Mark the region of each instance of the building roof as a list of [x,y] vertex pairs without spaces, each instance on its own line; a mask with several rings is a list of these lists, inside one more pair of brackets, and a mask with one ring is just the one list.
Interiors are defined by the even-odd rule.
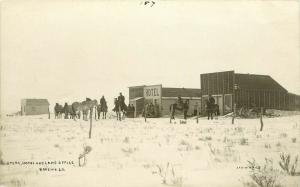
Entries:
[[138,86],[131,86],[127,88],[142,88],[146,86],[147,85],[140,85]]
[[22,102],[21,100],[22,105],[36,105],[34,106],[40,105],[38,106],[43,105],[49,105],[49,103],[47,99],[22,99]]
[[285,92],[287,92],[287,90],[278,83],[271,77],[269,75],[265,75],[247,74],[243,74],[235,73],[235,83],[242,89],[262,89],[269,90],[267,89],[274,90],[281,90]]
[[201,97],[201,89],[185,88],[171,88],[163,87],[162,90],[162,97],[179,97],[177,96],[186,97]]

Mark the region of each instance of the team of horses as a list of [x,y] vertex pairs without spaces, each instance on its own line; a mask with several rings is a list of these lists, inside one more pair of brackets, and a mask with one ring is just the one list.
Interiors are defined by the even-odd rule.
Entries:
[[[64,106],[57,103],[54,108],[55,114],[55,118],[62,118],[63,114],[65,119],[80,119],[82,114],[82,119],[88,121],[88,115],[91,119],[94,112],[95,114],[95,120],[100,119],[102,114],[102,119],[106,119],[107,107],[106,103],[103,105],[97,103],[99,102],[95,99],[86,98],[86,100],[81,102],[74,102],[69,106],[66,102]],[[184,119],[187,119],[187,113],[189,109],[189,99],[184,102],[177,102],[170,105],[170,121],[175,118],[175,112],[178,111],[183,113]],[[127,109],[127,105],[123,102],[115,100],[113,111],[116,112],[117,120],[121,120],[124,119]],[[206,103],[206,112],[209,119],[213,119],[213,116],[217,116],[220,115],[219,108],[218,104],[216,104],[207,100]]]
[[98,102],[97,100],[91,100],[90,98],[86,98],[86,100],[81,102],[74,102],[70,105],[69,106],[66,102],[64,106],[63,106],[57,103],[56,104],[54,108],[55,116],[55,118],[62,118],[63,113],[64,114],[64,118],[67,119],[72,119],[77,120],[75,119],[80,119],[82,114],[83,121],[84,120],[88,120],[88,116],[89,114],[91,118],[95,110],[95,118],[97,121],[97,118],[100,119],[101,112],[102,114],[102,118],[106,120],[107,106],[101,106]]

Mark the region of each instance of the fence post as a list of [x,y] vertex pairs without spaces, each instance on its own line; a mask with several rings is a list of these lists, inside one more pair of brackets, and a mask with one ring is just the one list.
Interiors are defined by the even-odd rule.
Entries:
[[263,107],[261,107],[260,120],[261,127],[260,130],[261,132],[263,129],[263,124],[264,126],[263,121]]
[[92,109],[90,109],[90,124],[89,135],[89,139],[91,139],[92,127],[92,117],[93,119],[92,114]]
[[234,122],[236,114],[236,104],[234,104],[234,107],[232,119],[232,124],[234,124]]
[[199,122],[199,112],[197,107],[197,116],[196,121],[198,125]]
[[146,104],[144,104],[143,113],[145,122],[147,122],[147,111]]
[[48,105],[48,119],[50,119],[50,110]]

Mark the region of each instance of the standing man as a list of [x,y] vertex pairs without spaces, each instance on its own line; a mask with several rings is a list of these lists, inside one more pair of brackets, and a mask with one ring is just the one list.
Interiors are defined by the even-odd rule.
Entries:
[[209,97],[209,103],[212,104],[210,105],[215,104],[215,100],[210,94]]
[[120,95],[118,97],[118,101],[120,105],[122,111],[123,110],[126,108],[124,108],[125,104],[125,97],[123,96],[121,92],[120,91]]
[[178,105],[181,106],[183,104],[181,96],[179,94],[178,99]]
[[134,119],[135,115],[135,108],[133,104],[131,106],[133,115],[132,115]]
[[187,114],[189,107],[189,100],[187,99],[183,105],[183,109],[184,117],[185,121],[187,118]]
[[100,100],[100,104],[101,106],[105,106],[106,105],[106,101],[103,95]]
[[194,106],[194,116],[197,116],[198,114],[198,102],[196,102],[196,104]]
[[103,95],[100,100],[100,109],[102,113],[103,111],[103,114],[102,119],[106,119],[107,105],[107,103]]
[[131,118],[132,113],[132,109],[130,103],[127,108],[126,115],[127,117]]

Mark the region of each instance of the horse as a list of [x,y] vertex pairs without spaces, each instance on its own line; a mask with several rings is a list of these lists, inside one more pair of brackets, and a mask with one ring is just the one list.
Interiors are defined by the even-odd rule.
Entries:
[[[86,120],[87,121],[88,112],[90,112],[90,115],[92,115],[93,111],[93,109],[97,107],[98,103],[97,100],[91,100],[90,98],[86,98],[86,100],[80,103],[81,105],[82,112],[83,116],[83,120]],[[93,116],[89,116],[91,117]],[[96,120],[96,117],[95,118]]]
[[116,111],[117,119],[118,120],[122,121],[121,120],[121,111],[120,113],[121,109],[121,108],[118,100],[115,98],[114,103],[115,107],[112,109],[115,113]]
[[126,115],[128,107],[127,106],[124,102],[121,108],[120,106],[120,111],[122,114],[122,118],[124,119]]
[[100,105],[101,104],[97,105],[97,109],[98,117],[99,120],[101,116],[101,111],[102,113],[102,119],[106,119],[106,115],[107,111],[108,108],[106,104]]
[[171,104],[169,110],[170,108],[170,122],[171,124],[171,120],[174,119],[175,119],[175,112],[176,110],[182,112],[183,112],[184,117],[185,121],[187,118],[187,114],[189,107],[189,100],[185,100],[187,101],[185,103],[179,102],[178,102]]
[[56,104],[54,108],[55,116],[55,118],[61,118],[62,116],[63,111],[64,113],[63,109],[63,106],[57,103]]
[[116,98],[114,102],[115,106],[113,110],[114,111],[115,111],[117,116],[117,120],[121,120],[120,121],[125,118],[126,110],[127,112],[127,107],[125,103],[120,103],[120,100],[119,102]]
[[73,110],[72,105],[68,105],[67,108],[67,110],[66,110],[68,114],[70,117],[69,119],[74,119],[75,115],[75,114]]
[[79,120],[81,115],[82,109],[81,103],[77,102],[73,102],[71,106],[72,109],[73,119],[76,120],[76,116],[78,118]]
[[71,105],[68,105],[66,102],[63,108],[64,117],[65,119],[69,119],[69,114],[71,119],[72,117],[73,111]]
[[208,116],[208,120],[211,119],[213,119],[213,115],[218,116],[220,115],[219,106],[218,104],[212,103],[207,100],[206,103],[206,111]]

